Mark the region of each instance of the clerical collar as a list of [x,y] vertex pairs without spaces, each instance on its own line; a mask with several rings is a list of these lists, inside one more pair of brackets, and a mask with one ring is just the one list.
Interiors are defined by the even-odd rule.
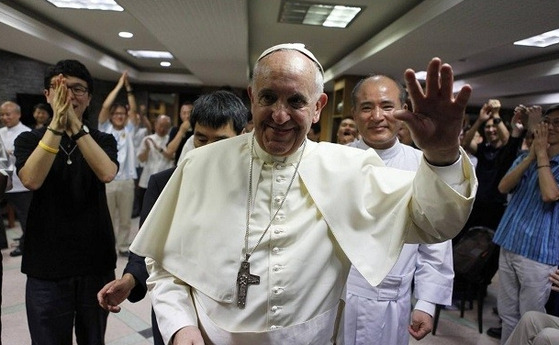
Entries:
[[369,146],[362,139],[358,141],[356,147],[363,149],[367,149],[371,148],[375,150],[375,151],[383,161],[385,161],[394,157],[398,155],[400,151],[399,146],[401,145],[398,139],[396,137],[396,142],[390,148],[384,149],[376,149]]
[[[284,157],[270,155],[270,154],[263,150],[255,139],[254,151],[255,157],[267,163],[277,163],[292,164],[296,164],[299,159],[302,150],[304,145],[301,145],[297,151],[288,156]],[[252,140],[252,136],[248,136],[249,145],[250,147],[250,141]],[[304,139],[307,140],[309,139]]]

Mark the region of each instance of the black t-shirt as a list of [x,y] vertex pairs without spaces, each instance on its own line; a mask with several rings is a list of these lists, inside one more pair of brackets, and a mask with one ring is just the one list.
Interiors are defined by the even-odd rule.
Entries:
[[[62,149],[58,152],[51,168],[42,186],[34,192],[28,215],[24,252],[22,259],[22,272],[33,277],[43,279],[56,279],[80,275],[95,274],[104,274],[116,268],[115,240],[105,192],[105,184],[99,180],[82,155],[78,147],[73,149],[76,144],[64,133],[61,142],[62,148],[70,154],[71,164],[68,164],[68,156]],[[22,133],[15,141],[16,170],[21,169],[42,138],[47,129],[44,128]],[[94,129],[90,129],[90,135],[118,166],[116,141],[113,136]]]
[[496,148],[487,143],[480,144],[475,155],[478,159],[476,169],[476,173],[479,184],[476,196],[476,201],[493,202],[502,204],[506,204],[506,194],[501,194],[498,190],[498,185],[500,181],[509,169],[517,155],[523,138],[510,137],[506,145]]

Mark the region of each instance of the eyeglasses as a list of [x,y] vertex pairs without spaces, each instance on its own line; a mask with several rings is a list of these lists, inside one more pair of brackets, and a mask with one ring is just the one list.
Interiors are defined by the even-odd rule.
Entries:
[[[72,91],[72,93],[76,96],[83,96],[88,92],[88,88],[78,84],[76,85],[68,85],[67,88]],[[54,89],[55,87],[54,83],[49,86]]]
[[559,129],[559,118],[550,119],[548,118],[544,118],[542,121],[542,123],[544,123],[548,125],[548,126],[551,125],[556,129]]

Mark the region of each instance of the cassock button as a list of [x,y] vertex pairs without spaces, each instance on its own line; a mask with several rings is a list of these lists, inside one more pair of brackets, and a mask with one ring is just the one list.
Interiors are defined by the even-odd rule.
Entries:
[[281,163],[277,163],[276,165],[276,169],[277,169],[281,170],[285,168],[285,165]]
[[280,175],[281,176],[276,176],[276,182],[281,183],[285,182],[286,178],[285,177]]
[[273,293],[277,295],[281,294],[282,292],[283,294],[284,289],[280,287],[274,287],[273,289]]
[[274,230],[274,234],[278,235],[284,232],[285,231],[281,228],[277,228]]
[[272,250],[273,254],[278,254],[280,251],[281,250],[277,247],[274,247]]
[[278,307],[276,306],[272,306],[271,311],[273,312],[277,312],[278,311]]
[[275,272],[279,272],[281,270],[281,266],[279,265],[274,265],[273,270]]
[[280,204],[282,201],[284,197],[283,195],[278,195],[274,197],[274,201],[276,204]]
[[281,326],[272,325],[270,328],[270,330],[273,330],[281,328]]

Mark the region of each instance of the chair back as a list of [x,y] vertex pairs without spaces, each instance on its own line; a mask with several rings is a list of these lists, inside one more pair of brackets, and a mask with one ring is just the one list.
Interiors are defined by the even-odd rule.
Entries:
[[453,247],[453,251],[454,269],[456,277],[470,282],[481,281],[484,277],[484,269],[491,256],[497,248],[497,245],[493,243],[494,230],[481,226],[476,226],[467,230],[465,234],[460,239]]

